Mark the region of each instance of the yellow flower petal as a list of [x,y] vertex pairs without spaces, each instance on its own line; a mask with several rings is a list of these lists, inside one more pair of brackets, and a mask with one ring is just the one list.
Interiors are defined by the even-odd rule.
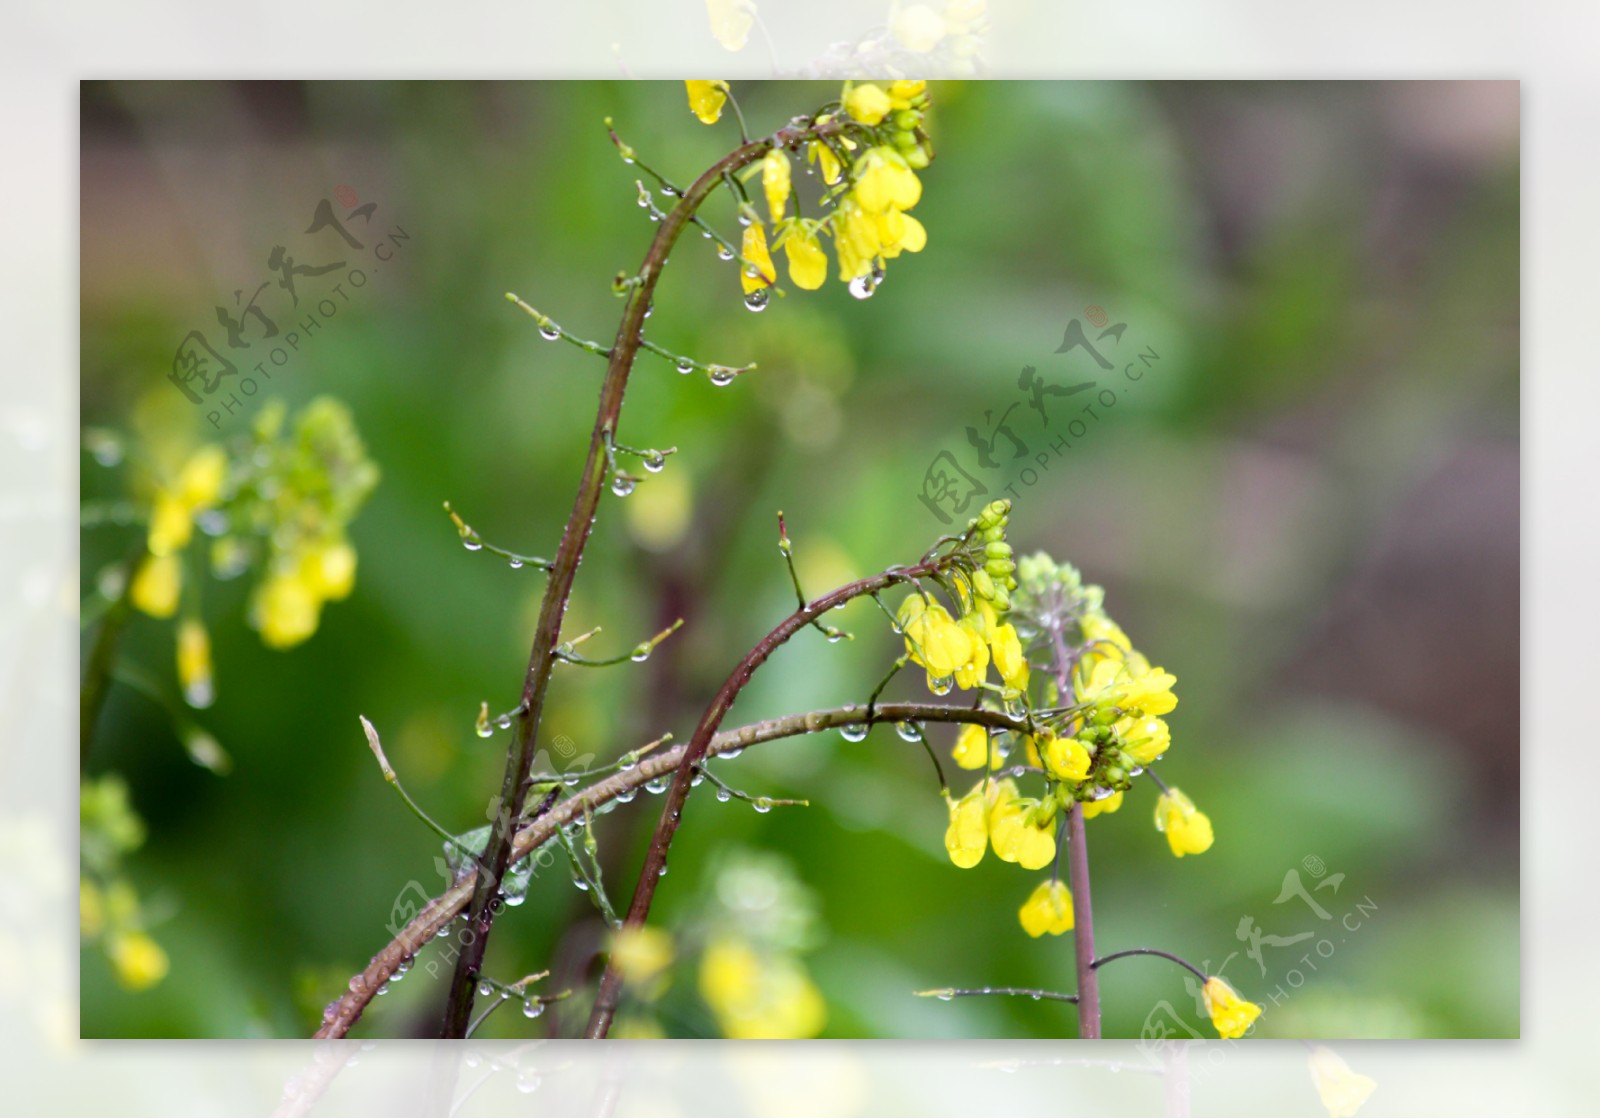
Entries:
[[193,511],[214,505],[219,498],[226,479],[228,462],[226,454],[221,446],[209,444],[200,448],[191,455],[180,471],[176,488],[179,497]]
[[1319,1096],[1331,1119],[1347,1119],[1355,1115],[1376,1088],[1376,1082],[1370,1077],[1354,1072],[1342,1058],[1323,1045],[1312,1048],[1308,1061],[1313,1081]]
[[306,582],[296,575],[272,575],[258,589],[252,619],[265,644],[272,648],[285,649],[304,641],[314,633],[319,621],[321,599]]
[[213,696],[213,669],[209,636],[203,624],[198,619],[187,618],[178,626],[177,641],[177,676],[186,700],[191,706],[203,708],[211,704]]
[[1086,820],[1101,814],[1109,814],[1118,810],[1122,805],[1124,795],[1122,791],[1117,791],[1110,796],[1099,800],[1086,801],[1081,803],[1082,814]]
[[1066,885],[1053,879],[1042,883],[1036,888],[1019,910],[1020,923],[1029,936],[1037,938],[1045,934],[1060,935],[1074,928],[1074,918],[1071,895]]
[[1030,671],[1019,638],[1013,625],[1007,622],[991,629],[990,642],[995,668],[1007,687],[1023,690],[1028,686]]
[[889,95],[880,87],[871,83],[862,83],[853,86],[844,98],[844,107],[855,120],[870,126],[879,124],[891,110],[892,106]]
[[[776,283],[776,271],[770,256],[763,227],[757,222],[753,222],[744,229],[741,252],[742,258],[740,273],[742,290],[748,295]],[[750,275],[752,269],[758,274]]]
[[159,983],[168,973],[169,961],[166,953],[155,941],[142,932],[125,932],[114,935],[107,946],[108,954],[119,981],[124,987],[132,991],[142,991]]
[[1044,765],[1050,776],[1062,781],[1077,782],[1083,781],[1088,775],[1092,760],[1091,754],[1086,746],[1076,738],[1051,736],[1046,741],[1042,752]]
[[766,154],[762,162],[762,182],[771,220],[775,224],[782,220],[791,190],[791,170],[788,158],[781,150],[773,149]]
[[147,546],[152,555],[163,556],[179,551],[189,543],[193,529],[193,509],[179,494],[163,490],[157,492],[154,499],[147,538]]
[[816,290],[825,283],[827,272],[827,258],[815,235],[794,231],[786,238],[783,245],[788,261],[790,277],[795,286],[804,290]]
[[1162,794],[1156,806],[1155,819],[1157,830],[1165,833],[1174,856],[1203,853],[1212,846],[1214,837],[1211,822],[1207,816],[1197,810],[1190,799],[1178,789],[1172,788]]
[[973,724],[965,724],[959,733],[953,755],[957,765],[964,769],[972,770],[984,768],[988,760],[988,733],[984,727]]
[[706,0],[706,4],[712,36],[728,51],[735,52],[743,50],[754,22],[755,6],[750,0]]
[[715,123],[719,118],[727,97],[727,82],[722,80],[698,81],[685,80],[685,85],[687,89],[688,101],[691,111],[705,124]]
[[960,800],[949,802],[950,820],[945,837],[946,850],[955,865],[963,869],[975,866],[982,860],[988,844],[987,805],[981,783]]
[[182,583],[182,568],[180,558],[174,554],[148,556],[141,565],[130,588],[130,599],[140,611],[157,618],[171,618],[177,611]]
[[1243,999],[1220,977],[1212,976],[1207,979],[1202,990],[1203,1001],[1207,1012],[1220,1036],[1225,1039],[1234,1039],[1243,1035],[1260,1015],[1263,1010],[1260,1006]]

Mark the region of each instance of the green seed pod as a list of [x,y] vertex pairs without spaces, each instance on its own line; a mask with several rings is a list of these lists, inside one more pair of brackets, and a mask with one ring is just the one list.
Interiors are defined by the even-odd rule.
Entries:
[[1011,601],[1009,591],[996,585],[991,600],[997,611],[1004,612],[1010,609]]
[[990,558],[1010,558],[1013,550],[1009,544],[1002,540],[988,542],[985,546],[985,554]]
[[924,148],[918,147],[904,153],[904,157],[909,167],[916,170],[923,170],[930,164],[930,157]]
[[1127,780],[1127,774],[1125,770],[1117,766],[1111,766],[1104,771],[1105,783],[1114,786],[1121,784]]
[[907,132],[913,132],[919,123],[918,114],[909,109],[899,109],[892,114],[893,125],[898,129]]

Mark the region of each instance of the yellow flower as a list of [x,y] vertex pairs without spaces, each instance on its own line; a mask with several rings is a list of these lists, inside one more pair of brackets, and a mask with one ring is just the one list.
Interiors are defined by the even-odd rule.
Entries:
[[889,92],[892,108],[897,109],[906,109],[911,107],[912,102],[926,91],[927,84],[926,80],[896,80],[890,84]]
[[1020,640],[1013,625],[1006,623],[990,629],[990,640],[995,667],[1006,687],[1024,690],[1028,687],[1030,669],[1023,652]]
[[226,479],[228,461],[225,451],[219,445],[207,444],[195,451],[180,470],[176,488],[179,498],[191,511],[209,507],[217,502]]
[[1125,751],[1141,766],[1149,766],[1166,753],[1170,746],[1170,731],[1165,721],[1159,718],[1150,718],[1142,720],[1122,719],[1116,725],[1122,739]]
[[1326,1047],[1314,1046],[1309,1057],[1309,1067],[1318,1094],[1331,1119],[1350,1119],[1377,1087],[1372,1078],[1354,1072],[1342,1058]]
[[169,962],[166,952],[154,941],[143,932],[123,932],[111,937],[107,950],[120,983],[129,990],[142,991],[160,982],[168,974]]
[[1099,800],[1083,801],[1080,806],[1085,820],[1101,814],[1109,814],[1118,810],[1122,805],[1124,795],[1122,791],[1117,791],[1110,796]]
[[[824,182],[831,186],[839,180],[843,166],[828,142],[821,140],[814,140],[808,145],[807,154],[808,160],[817,162],[822,172]],[[830,143],[839,145],[847,151],[853,151],[857,146],[854,140],[841,136],[834,136]],[[825,114],[817,119],[819,125],[826,123],[833,118]]]
[[[673,962],[674,950],[672,939],[666,932],[649,926],[623,927],[612,935],[611,959],[633,991],[646,990],[648,999],[656,997],[666,988],[668,978],[664,974]],[[659,983],[651,983],[658,978],[663,980]]]
[[984,768],[988,761],[989,734],[984,727],[973,724],[965,724],[959,733],[953,755],[958,766],[970,770]]
[[1158,831],[1165,833],[1173,854],[1178,857],[1206,852],[1213,844],[1213,829],[1208,817],[1196,809],[1192,801],[1178,789],[1172,788],[1162,793],[1155,809],[1155,823]]
[[967,633],[971,648],[968,661],[955,671],[955,685],[965,690],[976,688],[984,679],[990,658],[985,636],[987,624],[985,617],[981,612],[972,612],[963,616],[957,624]]
[[714,37],[727,51],[736,52],[742,50],[746,44],[754,20],[755,6],[750,0],[706,0],[711,32]]
[[762,183],[772,223],[782,221],[791,189],[791,170],[788,158],[782,151],[775,148],[767,152],[762,162]]
[[[753,222],[744,229],[741,252],[742,260],[740,273],[742,290],[748,295],[776,283],[776,271],[770,256],[764,229],[758,222]],[[753,269],[757,274],[751,275]]]
[[1022,927],[1031,937],[1038,938],[1044,934],[1059,935],[1074,928],[1074,918],[1071,895],[1066,885],[1055,878],[1039,884],[1018,912]]
[[946,23],[943,16],[923,4],[912,4],[899,9],[890,16],[890,28],[895,37],[909,52],[922,54],[931,52],[946,36]]
[[152,555],[165,556],[181,550],[190,542],[193,529],[193,510],[179,495],[161,489],[156,494],[153,503],[147,539],[147,546]]
[[174,554],[148,556],[141,565],[130,588],[130,599],[136,607],[150,616],[163,619],[174,616],[178,606],[182,582],[181,558]]
[[94,882],[87,878],[80,878],[80,935],[86,939],[92,939],[99,935],[105,924],[105,906],[103,893]]
[[314,633],[318,625],[321,602],[316,593],[297,575],[276,574],[268,577],[258,590],[252,619],[265,644],[272,648],[285,649],[304,641]]
[[1176,681],[1176,677],[1158,667],[1136,677],[1120,692],[1117,704],[1124,709],[1141,711],[1145,716],[1160,716],[1171,712],[1177,705],[1177,698],[1171,690]]
[[845,196],[834,213],[833,228],[841,280],[847,282],[869,274],[880,251],[876,222],[860,207],[853,194]]
[[844,107],[855,120],[870,126],[879,124],[888,114],[892,108],[890,97],[881,87],[871,83],[862,83],[853,86],[844,96]]
[[884,257],[893,259],[903,251],[919,252],[926,246],[927,236],[925,228],[916,218],[891,207],[876,217],[879,251]]
[[790,229],[783,242],[783,247],[787,256],[791,281],[799,288],[806,290],[817,290],[825,282],[827,271],[827,259],[815,233],[795,226]]
[[890,147],[878,146],[870,149],[857,160],[855,167],[856,186],[852,194],[866,212],[876,215],[891,207],[901,210],[911,210],[921,197],[921,183],[902,155]]
[[725,80],[693,81],[685,80],[690,110],[705,124],[715,123],[719,118],[727,97],[728,86]]
[[1051,735],[1046,739],[1042,753],[1045,768],[1052,777],[1062,781],[1079,782],[1084,780],[1088,775],[1092,760],[1089,750],[1081,741],[1071,737],[1059,737]]
[[959,801],[948,800],[950,820],[945,836],[945,846],[952,861],[956,866],[965,869],[975,866],[982,860],[988,841],[987,817],[989,812],[981,782]]
[[967,630],[956,623],[942,605],[926,601],[920,593],[914,592],[901,604],[898,618],[911,659],[937,678],[951,677],[971,660],[971,639]]
[[1043,826],[1033,818],[1038,802],[1033,799],[1014,796],[1014,785],[1008,795],[1002,792],[990,809],[988,823],[991,843],[997,856],[1004,861],[1017,863],[1025,869],[1036,870],[1048,865],[1054,858],[1056,845],[1051,823],[1043,820]]
[[186,700],[192,707],[209,707],[213,697],[213,668],[208,634],[202,622],[194,618],[186,618],[179,625],[177,635],[177,676]]
[[814,1037],[820,1031],[826,1020],[826,1006],[820,992],[796,959],[784,954],[759,954],[746,940],[730,934],[721,934],[708,945],[702,958],[699,981],[701,994],[716,1016],[725,1037],[743,1039]]
[[353,547],[345,540],[311,545],[302,553],[298,575],[314,595],[321,599],[340,600],[348,596],[354,584],[357,556]]
[[1260,1015],[1263,1010],[1260,1006],[1243,999],[1220,977],[1212,976],[1206,980],[1202,991],[1205,1008],[1220,1036],[1225,1039],[1235,1039],[1242,1036]]

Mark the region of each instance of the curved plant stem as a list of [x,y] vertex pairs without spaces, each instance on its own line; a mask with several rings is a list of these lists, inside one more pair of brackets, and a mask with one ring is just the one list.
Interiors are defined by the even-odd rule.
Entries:
[[639,271],[609,356],[591,441],[574,504],[551,567],[532,646],[490,838],[473,889],[468,920],[473,937],[457,961],[440,1033],[443,1038],[463,1038],[470,1022],[475,988],[494,918],[498,886],[509,865],[517,823],[522,819],[545,699],[567,603],[605,485],[609,445],[616,432],[629,374],[641,345],[644,322],[667,255],[700,204],[732,173],[763,157],[774,145],[793,143],[828,129],[829,125],[812,127],[795,125],[764,139],[745,143],[710,167],[686,190],[676,206],[661,221]]
[[[730,674],[704,713],[683,753],[644,862],[624,926],[641,927],[648,916],[659,879],[665,872],[668,851],[681,821],[682,811],[690,790],[695,767],[706,754],[721,722],[750,677],[781,644],[830,610],[857,597],[873,594],[891,585],[935,574],[955,560],[956,552],[906,568],[893,568],[834,590],[795,611],[750,650]],[[607,1037],[624,978],[612,961],[607,961],[586,1035],[593,1040]],[[871,713],[882,714],[881,706]]]
[[80,692],[80,768],[86,765],[98,719],[107,697],[118,644],[132,615],[131,590],[134,576],[148,551],[142,536],[137,546],[130,554],[121,569],[121,591],[105,611],[85,661],[84,674]]
[[[1026,730],[1026,721],[1000,713],[948,704],[880,704],[870,718],[856,705],[787,715],[716,734],[703,753],[706,758],[757,744],[849,725],[911,721],[935,723],[971,723],[1018,732]],[[398,965],[426,949],[438,932],[467,907],[476,885],[477,870],[468,869],[450,888],[426,904],[364,970],[351,978],[347,990],[327,1008],[322,1025],[313,1036],[320,1039],[344,1037],[383,984],[389,981]],[[581,823],[586,814],[662,776],[679,770],[688,748],[687,743],[659,753],[645,754],[633,768],[613,773],[553,806],[545,814],[519,828],[511,846],[511,860],[519,860],[555,839],[555,829]]]

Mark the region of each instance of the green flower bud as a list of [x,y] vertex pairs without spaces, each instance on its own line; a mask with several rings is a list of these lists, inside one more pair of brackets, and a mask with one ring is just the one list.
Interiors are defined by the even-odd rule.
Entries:
[[1013,551],[1011,546],[1005,540],[986,542],[985,547],[985,554],[990,558],[1010,558]]
[[973,584],[976,595],[981,599],[992,600],[995,596],[995,585],[992,578],[986,570],[980,569],[973,573]]

